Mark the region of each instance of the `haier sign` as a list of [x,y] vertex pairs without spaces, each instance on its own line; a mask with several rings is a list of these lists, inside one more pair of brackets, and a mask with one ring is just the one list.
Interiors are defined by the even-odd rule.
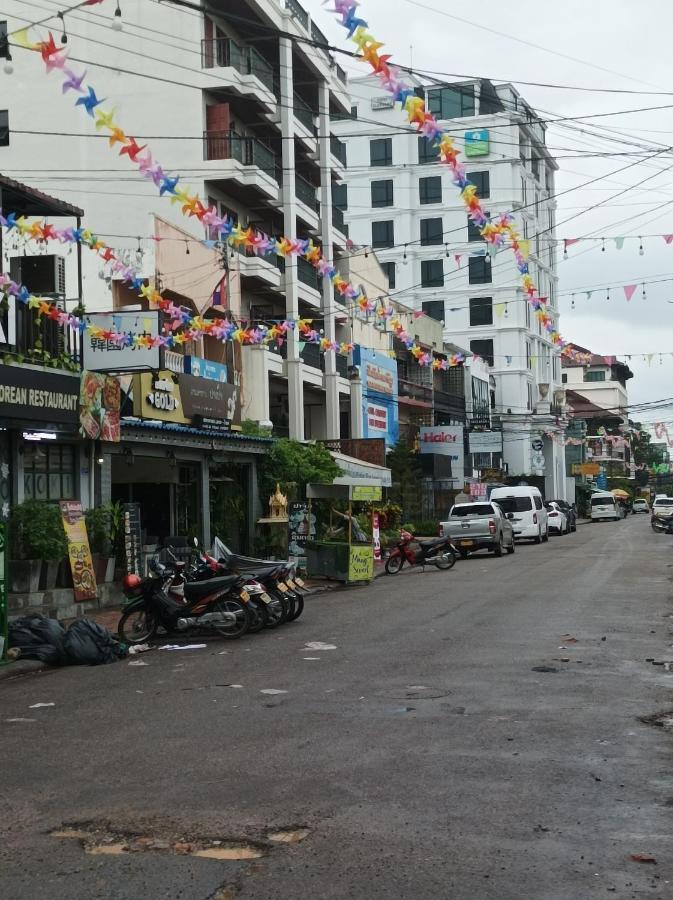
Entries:
[[396,360],[383,354],[356,346],[353,351],[353,363],[360,367],[360,375],[363,387],[363,438],[384,438],[388,449],[397,442],[399,434],[397,365]]
[[463,426],[437,426],[433,427],[420,427],[420,452],[424,454],[436,454],[450,457],[452,465],[452,474],[454,478],[462,477],[464,470],[464,441],[463,436],[464,430]]

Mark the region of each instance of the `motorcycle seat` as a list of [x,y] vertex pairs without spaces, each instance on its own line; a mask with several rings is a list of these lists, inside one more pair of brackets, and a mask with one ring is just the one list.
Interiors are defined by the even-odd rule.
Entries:
[[220,560],[229,569],[233,569],[246,575],[254,577],[265,577],[272,576],[280,572],[283,564],[275,562],[253,560],[239,557]]
[[424,548],[432,548],[440,545],[446,543],[447,539],[444,537],[440,537],[429,540],[423,540],[419,541],[420,546]]
[[239,575],[228,575],[196,582],[185,582],[184,589],[185,599],[190,602],[218,592],[227,590],[241,580]]

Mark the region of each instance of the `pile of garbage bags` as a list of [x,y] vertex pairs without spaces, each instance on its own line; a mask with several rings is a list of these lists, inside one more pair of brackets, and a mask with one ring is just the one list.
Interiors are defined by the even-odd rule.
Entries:
[[111,663],[128,655],[128,648],[117,640],[109,631],[94,621],[84,618],[75,620],[67,629],[57,620],[34,614],[19,617],[9,621],[8,647],[20,650],[20,658],[38,660],[54,666],[67,665],[99,665]]

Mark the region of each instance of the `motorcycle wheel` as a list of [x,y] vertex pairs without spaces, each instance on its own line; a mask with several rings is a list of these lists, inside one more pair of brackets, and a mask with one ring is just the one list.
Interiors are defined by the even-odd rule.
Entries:
[[264,625],[268,628],[274,628],[286,621],[290,611],[289,602],[283,594],[279,593],[267,591],[273,602],[266,604],[267,620]]
[[265,626],[269,618],[268,612],[265,605],[260,600],[258,603],[256,599],[251,599],[246,605],[249,618],[249,622],[248,631],[253,634],[261,631]]
[[401,554],[399,554],[389,556],[386,562],[385,568],[386,574],[391,575],[397,574],[402,568],[404,563],[404,559]]
[[237,639],[243,636],[250,628],[250,617],[248,609],[245,604],[237,599],[231,598],[224,598],[214,603],[211,611],[220,613],[233,614],[236,620],[230,625],[213,625],[212,627],[220,637],[231,639]]
[[302,594],[298,591],[293,594],[293,607],[291,616],[288,619],[288,621],[294,621],[300,617],[304,609],[304,599]]
[[150,611],[145,608],[131,610],[123,614],[118,624],[117,628],[119,639],[124,643],[131,645],[144,643],[153,638],[156,633],[157,625],[155,620]]
[[452,551],[448,550],[436,557],[435,564],[439,570],[449,570],[456,564],[456,556]]

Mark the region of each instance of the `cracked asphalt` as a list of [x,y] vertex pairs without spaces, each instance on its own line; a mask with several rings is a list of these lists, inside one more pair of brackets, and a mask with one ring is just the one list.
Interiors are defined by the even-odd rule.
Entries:
[[[479,555],[446,572],[415,571],[378,579],[373,585],[312,596],[299,622],[233,643],[212,639],[205,650],[151,652],[138,657],[148,665],[62,669],[3,681],[0,685],[2,812],[0,819],[0,895],[18,900],[127,900],[231,900],[235,898],[450,898],[454,900],[592,900],[596,898],[673,897],[673,731],[641,723],[638,717],[673,708],[673,673],[657,663],[673,660],[673,542],[653,534],[644,515],[621,522],[579,526],[578,532],[541,546],[526,545],[501,560]],[[191,857],[185,848],[219,839],[262,848],[261,858],[227,861]],[[134,852],[93,855],[86,839],[50,835],[67,825],[95,835],[94,844],[130,841]],[[305,829],[297,843],[273,843],[274,831]],[[631,854],[652,856],[657,863],[633,861]],[[305,648],[314,641],[336,649]]]

